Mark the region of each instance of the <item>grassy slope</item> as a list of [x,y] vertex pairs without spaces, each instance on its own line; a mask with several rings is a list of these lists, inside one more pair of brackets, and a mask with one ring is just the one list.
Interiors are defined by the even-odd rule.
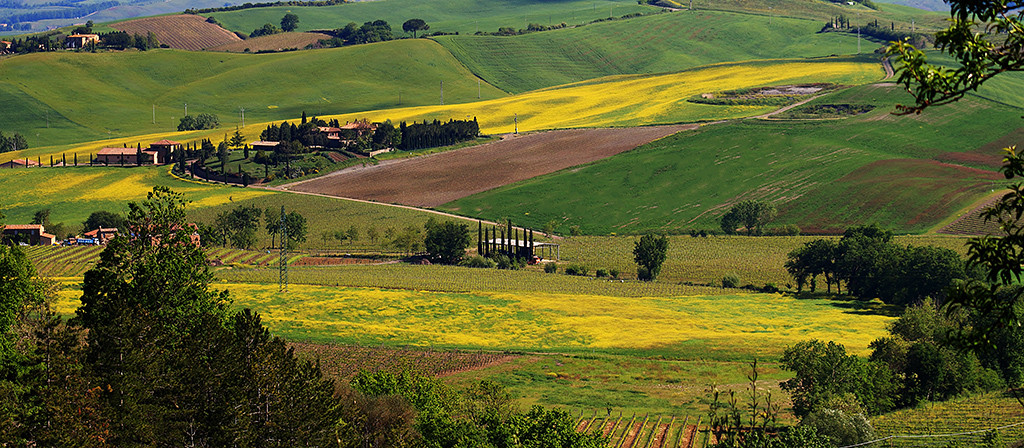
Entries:
[[[213,113],[220,117],[223,129],[231,129],[240,121],[238,110],[245,107],[247,123],[298,117],[304,110],[313,115],[395,107],[400,93],[403,105],[436,104],[439,82],[445,80],[446,102],[455,103],[477,100],[477,80],[437,43],[427,40],[410,40],[337,49],[258,55],[153,50],[148,52],[36,54],[0,59],[0,121],[3,131],[24,133],[34,148],[114,137],[174,131],[187,102],[190,114]],[[503,94],[486,83],[481,90],[484,98],[496,98]],[[157,124],[152,124],[152,105],[156,105]]]
[[[936,159],[957,161],[972,151],[995,151],[985,145],[1020,126],[1020,110],[973,98],[917,116],[895,117],[888,114],[895,102],[905,100],[896,87],[864,86],[818,100],[822,102],[872,103],[879,107],[867,114],[846,120],[793,122],[751,120],[702,128],[698,131],[682,133],[601,162],[504,187],[447,204],[444,208],[468,215],[488,217],[517,216],[525,225],[537,226],[554,219],[563,233],[572,225],[580,225],[585,233],[599,234],[656,231],[680,232],[692,228],[718,229],[717,220],[731,202],[750,198],[770,200],[780,207],[779,223],[793,223],[813,229],[836,230],[855,223],[878,222],[903,232],[921,232],[998,185],[993,165],[979,164],[979,170],[940,164]],[[903,162],[880,162],[893,159],[917,159]]]
[[211,207],[241,199],[261,197],[271,194],[262,190],[227,187],[203,183],[176,180],[168,174],[169,167],[104,168],[78,167],[74,168],[7,169],[0,171],[0,182],[4,185],[5,193],[0,202],[8,224],[29,223],[35,211],[45,208],[51,209],[51,222],[78,226],[94,211],[101,210],[122,213],[127,211],[126,201],[142,201],[153,186],[166,186],[185,194],[196,208]]
[[[388,229],[399,231],[410,225],[421,227],[432,214],[413,210],[320,197],[276,192],[251,188],[247,189],[176,179],[169,174],[169,167],[94,168],[80,167],[76,168],[0,169],[0,182],[5,188],[5,195],[0,201],[0,208],[6,216],[6,224],[29,223],[37,210],[51,208],[51,222],[79,226],[93,211],[102,210],[123,213],[127,211],[126,202],[143,200],[154,185],[166,186],[185,195],[193,203],[189,208],[189,219],[211,224],[218,214],[240,206],[255,205],[261,209],[286,207],[286,211],[297,210],[308,219],[308,237],[302,248],[336,250],[385,250],[383,236]],[[328,231],[347,230],[354,225],[360,233],[357,241],[341,244],[323,234]],[[256,247],[270,246],[270,237],[263,231],[262,222]],[[370,242],[366,231],[373,226],[381,236],[377,242]]]
[[381,1],[359,2],[327,7],[303,7],[289,6],[251,9],[227,12],[217,12],[203,15],[213,16],[227,28],[233,31],[248,33],[266,23],[279,24],[282,17],[288,12],[295,13],[300,19],[298,30],[303,31],[341,28],[352,21],[358,24],[379,19],[388,21],[395,36],[403,36],[402,25],[407,19],[418,18],[425,20],[431,28],[428,32],[441,32],[469,34],[479,31],[492,32],[501,27],[526,28],[529,23],[546,25],[564,22],[571,25],[607,18],[609,14],[620,16],[631,13],[656,11],[655,7],[641,6],[631,0],[569,0],[556,2],[532,0],[507,0],[492,2],[483,2],[471,0],[439,0],[428,2],[412,0],[385,0]]
[[[712,63],[758,59],[826,56],[832,54],[851,54],[856,52],[856,38],[835,33],[815,34],[821,27],[819,21],[775,17],[769,26],[769,18],[758,15],[711,11],[681,11],[675,13],[593,24],[583,27],[509,37],[483,36],[441,36],[435,38],[476,74],[507,91],[519,92],[616,74],[669,72]],[[874,48],[869,43],[864,50]]]

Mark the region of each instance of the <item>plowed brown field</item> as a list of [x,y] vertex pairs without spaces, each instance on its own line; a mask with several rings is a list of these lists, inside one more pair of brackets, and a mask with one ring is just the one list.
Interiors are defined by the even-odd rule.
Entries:
[[612,156],[632,149],[645,143],[685,130],[695,129],[697,125],[679,125],[605,129],[578,129],[551,131],[511,137],[484,145],[408,159],[389,160],[375,166],[355,167],[307,181],[286,185],[282,189],[422,207],[435,207],[457,199],[505,185]]
[[250,52],[267,51],[278,51],[286,49],[295,48],[302,49],[309,45],[314,44],[321,40],[330,38],[331,36],[321,33],[304,33],[289,32],[257,37],[244,40],[233,41],[225,44],[206,48],[211,51],[243,52],[248,48]]
[[117,23],[110,26],[114,28],[132,34],[146,35],[150,30],[154,33],[161,44],[165,44],[172,48],[197,51],[241,40],[237,35],[217,25],[206,22],[205,18],[198,15],[182,14],[176,15],[143,18]]

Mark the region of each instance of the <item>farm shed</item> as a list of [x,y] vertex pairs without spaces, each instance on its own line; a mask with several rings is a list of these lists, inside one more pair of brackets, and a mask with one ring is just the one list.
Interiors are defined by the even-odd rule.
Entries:
[[99,35],[95,34],[73,34],[66,37],[66,46],[69,48],[83,48],[91,42],[98,44],[100,40]]
[[481,221],[478,225],[478,253],[483,256],[490,256],[496,254],[502,254],[512,257],[524,258],[533,262],[535,258],[553,260],[558,260],[560,256],[560,249],[557,243],[534,242],[533,230],[527,229],[518,229],[513,226],[510,220],[505,227],[484,228]]
[[265,151],[274,152],[280,144],[280,142],[268,141],[255,141],[250,144],[253,151]]
[[55,235],[45,233],[45,229],[43,225],[37,224],[30,224],[26,225],[7,225],[2,228],[3,239],[18,243],[23,243],[33,245],[53,245],[56,240]]
[[[139,152],[138,148],[102,148],[96,155],[96,161],[108,165],[119,165],[130,166],[139,165],[137,158]],[[157,151],[149,150],[143,150],[141,165],[149,165],[160,164],[161,160]]]
[[0,168],[10,168],[31,167],[39,165],[37,161],[26,159],[16,159],[0,164]]
[[157,163],[167,163],[171,160],[174,153],[181,150],[181,143],[164,139],[150,144],[149,151],[155,152],[158,154]]
[[534,257],[538,257],[543,260],[559,260],[560,254],[560,248],[557,243],[535,242],[527,240],[504,239],[498,238],[488,240],[484,243],[493,248],[505,248],[503,249],[494,249],[493,251],[509,252],[513,254],[522,254],[529,259]]
[[95,240],[97,244],[106,244],[118,234],[118,228],[104,228],[100,227],[91,231],[83,233],[83,237]]

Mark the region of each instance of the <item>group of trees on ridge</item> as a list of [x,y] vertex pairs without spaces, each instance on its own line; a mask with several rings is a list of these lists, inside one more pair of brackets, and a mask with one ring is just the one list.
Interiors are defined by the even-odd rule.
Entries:
[[23,150],[28,149],[28,145],[27,141],[23,135],[15,132],[9,137],[5,136],[1,130],[0,133],[0,153]]
[[872,225],[849,228],[840,240],[824,238],[811,241],[790,252],[785,267],[795,281],[798,292],[809,285],[812,292],[816,290],[818,275],[824,278],[828,294],[832,292],[832,286],[836,285],[836,292],[841,293],[841,285],[845,282],[849,293],[862,298],[881,298],[887,303],[902,305],[913,304],[929,297],[941,300],[945,298],[945,290],[956,281],[967,279],[973,273],[973,277],[979,277],[955,251],[932,246],[903,246],[894,242],[892,232]]

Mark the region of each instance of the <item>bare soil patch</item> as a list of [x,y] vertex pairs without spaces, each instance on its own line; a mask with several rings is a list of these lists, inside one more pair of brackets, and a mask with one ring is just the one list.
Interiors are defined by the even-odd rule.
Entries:
[[172,48],[196,51],[242,40],[237,35],[217,25],[206,22],[205,18],[197,15],[183,14],[177,15],[143,18],[117,23],[110,26],[114,28],[132,34],[138,34],[144,36],[150,31],[154,33],[161,44],[165,44]]
[[284,186],[280,189],[422,207],[435,207],[470,195],[571,167],[603,159],[633,149],[638,146],[684,130],[696,129],[698,124],[606,129],[578,129],[551,131],[512,137],[479,146],[450,151],[422,157],[387,161],[375,166],[350,168],[318,178]]
[[330,36],[322,33],[289,32],[256,37],[244,40],[233,41],[225,44],[207,48],[209,51],[243,52],[247,50],[254,53],[260,51],[281,51],[287,49],[304,49],[307,45],[316,44],[321,40],[330,38]]

